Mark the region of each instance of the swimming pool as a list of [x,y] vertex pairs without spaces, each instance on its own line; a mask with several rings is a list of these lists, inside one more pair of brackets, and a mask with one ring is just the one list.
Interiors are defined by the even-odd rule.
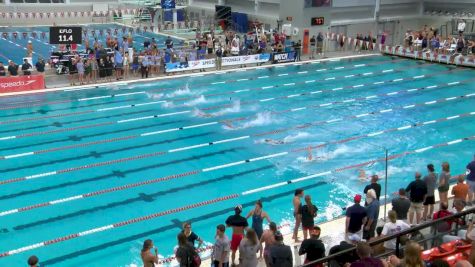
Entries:
[[[36,27],[5,27],[0,29],[0,33],[8,33],[8,37],[7,39],[0,35],[0,61],[5,61],[12,60],[18,64],[21,64],[26,54],[28,41],[32,41],[34,51],[33,58],[33,62],[37,61],[38,57],[49,59],[51,52],[58,50],[57,45],[49,45],[49,27],[45,26],[40,26]],[[94,43],[94,38],[91,32],[95,31],[96,36],[101,43],[105,46],[108,33],[107,30],[110,30],[113,38],[117,37],[121,38],[124,34],[122,30],[124,26],[116,24],[91,24],[89,25],[82,25],[83,29],[87,29],[90,46],[92,47]],[[165,43],[166,36],[153,33],[148,30],[147,32],[133,33],[134,47],[138,51],[142,50],[144,41],[147,39],[155,38],[159,48],[165,48],[164,41]],[[180,39],[172,38],[175,44],[178,46],[183,42]],[[17,37],[15,40],[12,36],[13,31],[17,33]],[[83,45],[78,46],[78,50],[84,50],[84,42]],[[35,39],[31,34],[32,32],[37,32]],[[128,36],[130,27],[127,27],[126,36]],[[23,38],[23,33],[27,33],[27,37]],[[44,39],[41,32],[45,32]],[[117,35],[114,33],[117,28]],[[104,34],[100,34],[101,30]]]
[[[222,223],[236,204],[242,204],[246,214],[258,198],[263,200],[264,208],[279,225],[291,223],[291,199],[296,188],[304,188],[319,208],[318,222],[338,217],[350,202],[353,194],[361,192],[365,184],[358,181],[358,170],[385,175],[384,155],[387,148],[390,155],[388,195],[410,182],[416,170],[423,171],[429,161],[439,167],[443,160],[451,163],[452,173],[461,173],[473,154],[475,129],[473,118],[475,114],[473,70],[382,56],[366,57],[268,67],[147,82],[1,98],[0,123],[1,221],[0,265],[19,266],[33,253],[40,258],[43,266],[76,266],[81,265],[140,266],[140,249],[144,239],[152,238],[164,257],[172,255],[181,222],[191,220],[195,233],[212,243],[216,225]],[[310,146],[313,160],[307,160]],[[274,144],[265,143],[264,139],[273,139]]]

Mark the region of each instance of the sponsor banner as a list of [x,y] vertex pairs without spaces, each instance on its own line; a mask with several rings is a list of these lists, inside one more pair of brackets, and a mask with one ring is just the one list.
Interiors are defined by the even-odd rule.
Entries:
[[246,64],[261,63],[266,62],[270,60],[270,54],[257,54],[253,55],[242,56],[228,57],[223,57],[222,60],[222,66],[228,66]]
[[215,59],[208,59],[206,60],[200,60],[184,62],[167,63],[166,66],[166,72],[175,72],[186,71],[202,69],[215,67]]
[[45,87],[44,77],[41,75],[31,75],[29,76],[20,76],[0,77],[0,93],[18,92],[25,91],[41,89],[44,89]]
[[274,53],[272,57],[272,63],[274,64],[278,63],[293,62],[296,60],[296,54],[295,50],[290,52]]
[[[176,63],[166,63],[166,72],[175,72],[195,70],[201,69],[212,68],[216,68],[215,59],[209,59],[205,60],[190,61],[186,63],[174,62]],[[270,60],[271,56],[270,54],[257,54],[253,55],[242,56],[228,57],[222,57],[222,66],[227,66],[249,64],[253,64],[266,62]]]

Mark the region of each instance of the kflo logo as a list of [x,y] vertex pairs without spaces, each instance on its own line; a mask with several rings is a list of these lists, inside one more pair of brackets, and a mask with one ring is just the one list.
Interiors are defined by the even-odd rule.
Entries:
[[31,84],[36,82],[36,80],[31,80],[29,81],[25,81],[27,82],[22,81],[12,82],[0,82],[0,88],[9,88],[16,87],[27,86]]

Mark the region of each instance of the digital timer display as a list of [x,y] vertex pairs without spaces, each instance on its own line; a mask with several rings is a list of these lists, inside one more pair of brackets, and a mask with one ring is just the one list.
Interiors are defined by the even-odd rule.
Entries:
[[317,26],[324,25],[325,23],[324,17],[315,17],[311,19],[311,25],[313,26]]
[[50,44],[81,44],[82,42],[82,29],[83,28],[79,27],[59,26],[61,27],[50,27]]

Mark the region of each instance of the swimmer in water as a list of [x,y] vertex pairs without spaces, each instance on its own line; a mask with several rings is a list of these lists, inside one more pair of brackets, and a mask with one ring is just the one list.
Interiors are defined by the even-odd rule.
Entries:
[[285,142],[281,140],[265,139],[264,142],[268,144],[275,145],[280,145],[285,144]]
[[366,182],[367,180],[367,176],[365,170],[361,169],[359,171],[358,177],[361,182]]

